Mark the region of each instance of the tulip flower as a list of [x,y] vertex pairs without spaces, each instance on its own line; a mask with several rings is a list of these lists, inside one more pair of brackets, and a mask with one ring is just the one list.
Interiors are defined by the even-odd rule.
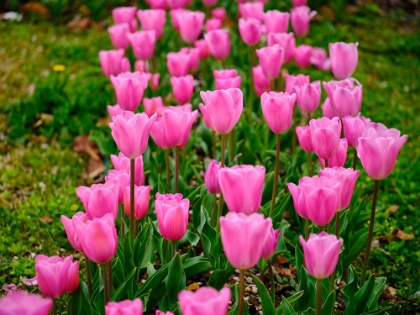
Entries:
[[330,58],[328,58],[325,50],[321,48],[313,47],[312,46],[312,50],[310,59],[310,63],[314,65],[318,70],[329,71],[331,67],[331,62]]
[[330,102],[329,97],[327,97],[324,102],[322,106],[321,107],[323,115],[323,116],[328,118],[331,119],[337,116],[332,107]]
[[115,24],[125,24],[129,25],[131,31],[133,32],[135,31],[137,27],[137,23],[135,19],[135,15],[137,10],[137,8],[133,6],[131,7],[118,7],[112,10],[112,16]]
[[211,287],[203,287],[194,292],[186,290],[181,291],[178,296],[180,308],[183,315],[202,315],[206,314],[219,315],[226,315],[228,310],[229,300],[230,302],[231,293],[230,289],[225,287],[220,292],[215,289]]
[[118,212],[118,206],[119,188],[116,182],[104,184],[92,185],[91,187],[81,186],[76,189],[76,193],[82,202],[84,206],[87,216],[90,219],[103,217],[106,214],[111,214],[114,219],[116,219]]
[[222,21],[226,20],[227,12],[226,14],[226,9],[222,7],[219,7],[212,10],[211,13],[212,18],[218,19]]
[[171,52],[167,54],[167,67],[170,74],[174,77],[179,77],[186,76],[188,73],[190,69],[190,55],[182,52],[174,53],[175,52]]
[[209,57],[210,55],[210,53],[209,48],[205,39],[201,39],[194,42],[194,47],[198,49],[199,49],[199,56],[201,59],[205,59]]
[[181,104],[184,104],[188,102],[191,98],[193,94],[194,90],[194,83],[193,76],[189,75],[182,77],[172,77],[170,78],[170,82],[172,86],[173,91],[175,100]]
[[48,315],[53,306],[53,300],[49,298],[44,298],[37,294],[30,294],[25,291],[19,290],[6,295],[0,299],[0,315],[15,315],[19,314],[26,315]]
[[281,66],[283,62],[284,49],[277,44],[272,46],[266,47],[256,50],[256,53],[260,62],[264,75],[271,80],[275,79],[279,75],[281,70]]
[[133,49],[134,54],[137,59],[145,60],[149,59],[152,55],[155,49],[156,37],[154,30],[143,31],[139,31],[132,34],[127,34],[127,37]]
[[[111,155],[110,158],[115,170],[118,171],[123,171],[127,173],[128,175],[130,172],[130,159],[120,152],[118,156],[114,155]],[[139,156],[139,157],[135,159],[135,177],[134,181],[135,185],[141,186],[144,185],[145,181],[144,176],[144,169],[143,160],[142,156]]]
[[128,47],[129,43],[128,38],[127,40],[127,35],[130,34],[130,28],[128,24],[118,24],[112,26],[108,28],[108,32],[111,38],[112,44],[113,45],[115,49],[125,49]]
[[106,183],[111,182],[118,186],[118,204],[123,204],[124,202],[124,191],[126,187],[126,186],[130,185],[130,172],[126,172],[125,170],[110,170],[105,178]]
[[352,147],[357,148],[358,142],[358,138],[361,137],[367,125],[368,126],[371,122],[371,120],[362,116],[350,117],[352,116],[347,116],[343,118],[342,119],[343,127],[344,131],[344,135],[348,142],[348,145]]
[[336,154],[338,149],[341,132],[341,123],[340,119],[336,117],[331,119],[325,117],[317,119],[312,119],[309,124],[311,129],[312,143],[314,151],[319,157],[325,160],[329,159]]
[[82,252],[82,247],[78,239],[74,230],[74,222],[78,221],[85,222],[86,222],[88,218],[87,217],[85,213],[81,212],[78,212],[70,219],[63,215],[61,216],[61,220],[64,227],[65,228],[67,237],[72,247],[77,251]]
[[[149,186],[135,186],[134,201],[134,216],[135,220],[139,220],[143,218],[147,215],[149,204],[149,199],[151,187]],[[128,217],[130,215],[130,186],[126,186],[124,194],[124,210]]]
[[329,51],[331,58],[331,68],[332,72],[337,79],[341,80],[349,78],[353,75],[358,63],[358,43],[351,44],[347,44],[342,42],[336,43],[329,43]]
[[189,69],[191,70],[195,70],[199,68],[200,56],[200,50],[197,48],[187,48],[185,47],[180,49],[179,53],[189,56]]
[[179,30],[179,28],[178,15],[183,12],[187,10],[184,9],[173,9],[169,11],[171,12],[170,13],[171,21],[172,25],[175,30]]
[[236,88],[240,89],[241,87],[242,78],[240,76],[236,76],[238,77],[223,79],[215,79],[215,83],[217,91],[218,90],[226,90],[232,88]]
[[204,180],[206,187],[211,194],[215,194],[220,193],[220,186],[218,176],[218,174],[221,168],[221,164],[215,160],[211,160],[211,161],[207,167],[207,168],[204,175]]
[[305,37],[309,32],[310,25],[309,27],[310,20],[318,13],[315,11],[311,11],[309,7],[305,6],[299,6],[297,7],[293,7],[291,11],[291,23],[293,30],[297,36],[301,37]]
[[148,74],[148,80],[153,91],[156,91],[159,87],[159,82],[160,74],[158,73],[153,74],[149,73]]
[[297,128],[296,126],[296,131],[299,143],[301,147],[304,151],[309,153],[314,151],[313,150],[312,143],[311,131],[310,126],[298,126]]
[[295,50],[295,40],[294,33],[268,33],[268,46],[272,46],[277,44],[284,49],[284,58],[283,63],[288,63],[294,58]]
[[165,24],[166,20],[166,14],[165,10],[157,9],[153,9],[149,10],[137,10],[137,16],[140,21],[143,30],[148,31],[155,31],[156,40],[162,37]]
[[177,9],[184,8],[190,4],[192,0],[167,0],[167,4],[170,9]]
[[190,201],[187,199],[181,199],[183,198],[182,194],[167,194],[163,195],[157,192],[155,202],[154,204],[157,217],[159,230],[163,237],[166,239],[174,242],[180,240],[184,235],[187,229],[189,208]]
[[261,256],[267,260],[271,258],[274,254],[276,252],[277,248],[278,239],[280,235],[280,230],[274,230],[272,226],[271,225],[269,235],[266,240],[263,247]]
[[63,257],[55,256],[49,257],[40,254],[36,256],[35,270],[39,289],[44,296],[54,299],[61,296],[66,293],[72,293],[77,290],[80,282],[79,271],[79,262],[73,262],[73,256]]
[[210,19],[206,20],[205,27],[206,31],[209,32],[214,30],[218,30],[222,28],[222,26],[223,22],[221,20],[212,18],[213,19]]
[[228,79],[237,77],[237,70],[233,69],[223,69],[221,70],[213,70],[213,75],[215,80],[220,79]]
[[145,90],[147,86],[148,80],[147,76],[138,72],[130,73],[131,72],[126,72],[115,76],[111,75],[110,78],[114,88],[116,94],[117,102],[122,109],[129,111],[135,111],[138,106],[139,106]]
[[174,313],[167,311],[169,312],[165,312],[158,310],[157,309],[155,315],[174,315]]
[[228,30],[215,30],[213,31],[207,32],[204,36],[208,46],[211,54],[214,58],[222,60],[227,58],[229,56],[231,48]]
[[321,98],[321,88],[320,81],[315,81],[311,83],[301,86],[296,85],[294,88],[297,98],[297,104],[301,111],[305,113],[313,113],[319,105]]
[[204,5],[211,7],[212,6],[216,4],[218,0],[203,0],[202,3],[203,1]]
[[305,6],[307,5],[307,1],[309,0],[292,0],[292,3],[294,7],[299,6]]
[[141,298],[137,298],[133,301],[129,300],[125,300],[120,302],[108,302],[105,306],[105,314],[108,315],[132,315],[136,314],[141,315],[143,314],[143,306]]
[[199,108],[202,114],[207,127],[221,134],[226,134],[232,131],[239,120],[243,109],[243,95],[241,90],[232,87],[231,89],[202,92],[199,93],[205,105],[199,103]]
[[294,52],[294,56],[295,60],[297,66],[303,68],[307,67],[311,64],[310,60],[312,55],[312,47],[308,45],[303,44],[296,48]]
[[160,114],[161,110],[165,108],[162,98],[160,96],[158,97],[148,98],[144,98],[143,100],[144,110],[149,117],[153,116],[155,114]]
[[[348,143],[346,139],[340,139],[339,144],[337,151],[328,161],[328,165],[329,167],[333,167],[337,166],[342,167],[344,166],[347,159],[347,155]],[[321,158],[320,159],[321,164],[325,169],[325,160]]]
[[252,2],[247,3],[239,4],[239,13],[242,18],[253,18],[263,22],[264,18],[264,4],[260,2]]
[[107,108],[107,110],[112,120],[114,119],[114,117],[122,113],[123,111],[119,105],[117,104],[113,106],[108,105]]
[[146,0],[146,3],[153,9],[162,9],[162,10],[166,9],[167,3],[167,1],[165,0]]
[[256,45],[260,41],[262,33],[262,25],[260,21],[256,19],[252,18],[247,19],[241,18],[239,20],[239,32],[242,39],[247,45],[252,46]]
[[285,92],[289,93],[290,94],[294,93],[295,89],[293,88],[296,86],[302,87],[302,86],[310,84],[310,76],[301,74],[296,75],[292,75],[286,74],[285,81],[286,81]]
[[264,92],[261,97],[261,104],[264,117],[268,125],[274,134],[281,134],[287,131],[291,127],[293,114],[293,110],[296,99],[296,94],[289,95],[288,93],[278,92],[280,93],[272,92]]
[[223,168],[218,172],[219,184],[228,208],[232,212],[243,213],[249,215],[258,211],[261,205],[262,192],[265,176],[265,169],[263,166],[237,165],[230,168]]
[[124,72],[130,71],[130,64],[128,59],[124,57],[124,52],[123,48],[118,50],[102,51],[99,52],[99,57],[101,68],[104,74],[108,77],[112,75],[116,76]]
[[150,119],[146,113],[139,114],[135,114],[126,110],[123,114],[116,116],[114,122],[110,123],[109,125],[112,130],[112,136],[118,147],[121,152],[130,159],[134,159],[143,154],[146,149],[150,130],[156,118],[155,114]]
[[354,117],[358,115],[361,109],[362,97],[362,86],[357,80],[353,79],[347,79],[342,81],[337,81],[323,82],[323,86],[326,91],[331,104],[332,109],[337,116],[341,118],[349,115]]
[[288,12],[281,12],[277,10],[268,10],[264,15],[264,24],[266,28],[266,32],[267,34],[274,33],[286,33],[288,29],[288,27],[290,15]]
[[182,40],[188,43],[191,43],[198,39],[202,29],[205,18],[205,14],[199,11],[193,12],[195,11],[185,11],[178,14],[178,20],[179,30]]
[[261,66],[259,65],[257,66],[252,68],[252,72],[253,78],[254,88],[257,95],[260,96],[265,92],[268,92],[270,89],[270,81],[264,74]]

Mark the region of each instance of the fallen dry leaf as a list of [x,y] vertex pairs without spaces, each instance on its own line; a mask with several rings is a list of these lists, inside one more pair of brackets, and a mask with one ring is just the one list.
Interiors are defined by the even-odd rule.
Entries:
[[31,12],[40,15],[48,15],[50,11],[48,7],[41,3],[33,1],[31,1],[22,6],[22,11],[29,12]]
[[99,162],[99,161],[102,162],[102,160],[99,155],[99,150],[95,143],[88,139],[88,135],[81,135],[83,136],[76,137],[73,143],[73,151],[80,153],[87,153],[90,157]]
[[105,166],[102,160],[100,160],[98,161],[92,158],[89,158],[89,159],[86,166],[87,177],[90,179],[94,179],[100,175],[101,174],[105,172]]
[[191,284],[187,287],[187,290],[192,291],[194,291],[198,289],[199,287],[199,283],[197,282],[195,282]]
[[44,216],[39,219],[45,223],[50,223],[54,220],[49,216]]
[[392,234],[394,238],[394,239],[407,240],[412,240],[414,239],[414,235],[412,234],[408,234],[401,230],[397,229],[395,229]]
[[276,258],[279,263],[280,264],[284,264],[288,262],[288,260],[283,254],[279,254]]
[[389,208],[389,209],[392,213],[396,213],[396,212],[399,208],[399,206],[397,205],[391,205]]

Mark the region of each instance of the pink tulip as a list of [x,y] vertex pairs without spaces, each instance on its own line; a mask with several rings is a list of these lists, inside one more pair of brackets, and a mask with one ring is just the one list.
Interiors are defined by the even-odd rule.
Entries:
[[112,136],[120,151],[126,156],[131,159],[136,158],[143,154],[146,149],[150,130],[156,118],[155,114],[150,119],[146,113],[139,114],[135,114],[126,110],[123,114],[116,116],[114,122],[110,123],[109,125],[112,130]]
[[215,194],[220,193],[220,186],[218,176],[218,174],[221,168],[221,164],[215,160],[211,160],[205,172],[204,177],[205,184],[208,190],[211,194]]
[[349,206],[352,198],[355,186],[355,183],[359,176],[360,173],[357,169],[356,171],[351,168],[335,167],[331,168],[326,168],[320,171],[320,175],[328,178],[337,177],[340,181],[340,188],[339,195],[338,210],[343,210]]
[[362,116],[350,117],[352,116],[347,116],[343,118],[342,119],[343,127],[344,131],[344,135],[348,142],[348,145],[352,147],[356,148],[358,144],[358,138],[361,137],[365,129],[365,127],[371,123],[371,120]]
[[231,295],[231,289],[224,287],[220,292],[215,289],[211,287],[201,287],[195,292],[193,292],[186,290],[181,291],[178,296],[181,311],[183,315],[203,315],[207,314],[218,315],[226,315]]
[[4,295],[7,295],[13,292],[16,292],[17,291],[17,287],[16,285],[12,283],[13,284],[6,284],[2,286],[3,290],[5,290],[6,294]]
[[164,0],[146,0],[146,3],[153,9],[166,9],[167,4],[166,2],[168,1]]
[[123,204],[124,202],[124,192],[126,187],[130,185],[130,174],[124,170],[110,170],[105,178],[106,183],[110,182],[115,183],[116,186],[118,186],[118,204]]
[[[134,201],[134,216],[135,220],[139,220],[143,218],[147,215],[149,205],[149,201],[151,186],[135,186]],[[130,186],[126,186],[124,194],[124,210],[128,217],[130,215]]]
[[221,20],[212,18],[207,20],[206,19],[205,28],[207,32],[215,30],[218,30],[222,28],[222,26],[223,22]]
[[218,172],[219,184],[228,208],[232,212],[243,213],[249,215],[258,211],[261,205],[262,192],[265,176],[265,169],[263,166],[237,165],[230,168],[223,168]]
[[81,186],[76,189],[76,193],[82,202],[84,206],[88,219],[99,218],[103,217],[106,214],[111,214],[114,219],[116,219],[118,212],[118,196],[119,188],[117,183],[110,183],[104,184],[92,185],[91,187]]
[[134,67],[135,71],[136,71],[147,74],[148,72],[149,74],[149,65],[147,60],[136,60],[135,63]]
[[352,76],[357,66],[358,62],[358,43],[351,44],[347,44],[342,42],[336,43],[329,43],[329,51],[331,58],[331,69],[334,75],[337,79],[342,80],[348,78]]
[[259,65],[257,66],[252,68],[252,72],[253,78],[254,88],[257,95],[260,96],[265,92],[268,92],[270,89],[270,81],[264,74],[261,66]]
[[189,69],[191,70],[195,70],[199,68],[200,56],[200,50],[197,48],[187,48],[185,47],[180,49],[179,53],[182,53],[189,56]]
[[234,78],[222,79],[216,79],[215,81],[216,89],[219,90],[226,90],[232,88],[236,88],[240,89],[241,87],[242,78],[238,76]]
[[267,123],[271,130],[276,134],[281,134],[287,131],[291,126],[292,122],[294,105],[296,100],[296,94],[289,95],[288,93],[278,92],[280,93],[272,92],[266,92],[262,94],[261,99],[262,112]]
[[299,143],[302,149],[306,152],[309,152],[307,153],[313,152],[312,141],[310,126],[302,126],[304,127],[299,126],[297,128],[296,126],[296,131]]
[[[335,167],[335,166],[339,167],[343,167],[345,164],[347,157],[347,155],[348,143],[346,139],[340,139],[338,149],[336,153],[329,159],[328,160],[328,166],[331,167]],[[325,160],[321,158],[320,157],[320,161],[323,167],[325,168]]]
[[56,256],[48,257],[40,254],[36,256],[36,260],[35,267],[39,290],[40,290],[42,294],[50,298],[57,298],[66,293],[72,293],[78,289],[80,281],[79,272],[79,262],[73,262],[73,256],[63,257]]
[[160,74],[158,73],[153,74],[151,73],[147,73],[148,77],[149,83],[153,91],[155,91],[159,88],[159,84]]
[[353,79],[347,79],[340,81],[335,81],[323,82],[323,86],[326,91],[330,101],[333,110],[338,117],[342,118],[349,115],[354,117],[358,115],[361,109],[362,97],[362,86],[357,80]]
[[169,312],[165,312],[158,310],[157,310],[155,314],[156,315],[174,315],[174,313],[167,311]]
[[178,17],[179,14],[185,12],[183,11],[187,11],[184,9],[172,9],[174,10],[170,10],[170,14],[171,20],[172,25],[175,30],[179,30],[179,26]]
[[297,66],[303,68],[307,67],[311,64],[310,61],[312,54],[312,47],[308,45],[303,44],[296,48],[294,52],[294,56],[295,60]]
[[192,0],[167,0],[167,4],[170,9],[177,9],[184,8],[190,4]]
[[322,106],[321,107],[323,115],[323,116],[328,118],[331,119],[337,116],[332,107],[330,102],[329,97],[327,97],[324,102]]
[[82,247],[78,239],[74,230],[74,222],[79,221],[85,222],[87,221],[87,217],[85,213],[81,212],[78,212],[70,219],[63,215],[61,216],[61,220],[64,227],[65,228],[67,237],[71,245],[75,250],[80,252],[82,251]]
[[107,106],[107,110],[112,120],[114,119],[114,117],[122,113],[123,111],[119,105],[117,104],[113,106],[109,105]]
[[[130,159],[120,152],[118,156],[114,155],[111,155],[110,158],[115,170],[118,171],[123,171],[129,174],[130,172]],[[135,177],[134,181],[135,185],[141,186],[144,185],[145,181],[144,176],[144,169],[143,160],[142,156],[139,156],[139,157],[135,159]]]
[[139,31],[131,34],[127,34],[127,37],[133,49],[134,54],[137,59],[145,60],[149,59],[152,55],[155,49],[156,37],[154,30],[150,30],[146,31]]
[[325,50],[321,48],[313,47],[312,46],[312,50],[310,59],[310,63],[314,65],[318,70],[329,71],[331,67],[331,62],[330,58],[327,57],[327,54]]
[[244,18],[254,18],[260,21],[264,21],[264,4],[260,2],[252,2],[254,3],[248,2],[250,3],[239,4],[239,12],[241,17]]
[[305,37],[309,32],[310,25],[309,27],[310,20],[318,13],[315,11],[311,11],[309,7],[305,6],[300,6],[292,8],[291,13],[291,24],[294,31],[296,35],[300,37]]
[[306,6],[307,4],[307,0],[292,0],[292,3],[294,7],[299,6]]
[[231,48],[228,30],[220,30],[216,30],[208,32],[204,35],[206,41],[209,48],[211,54],[214,58],[222,60],[227,58],[229,56]]
[[114,219],[111,214],[106,214],[105,216],[84,222],[78,221],[74,222],[74,228],[78,239],[82,247],[83,251],[88,258],[90,260],[97,263],[105,263],[111,260],[115,256],[117,248],[117,234],[115,226]]
[[199,11],[193,12],[195,11],[185,11],[178,14],[178,20],[180,35],[184,42],[191,43],[198,39],[202,29],[205,18],[205,14]]
[[277,10],[268,10],[264,15],[264,23],[266,27],[266,30],[267,34],[272,33],[286,33],[288,29],[288,27],[290,15],[288,12],[281,12]]
[[154,204],[157,217],[159,230],[163,237],[166,239],[174,242],[180,240],[184,235],[186,231],[188,223],[188,217],[190,201],[187,199],[181,199],[183,198],[182,194],[167,194],[163,195],[157,192],[156,197],[155,204]]
[[325,279],[332,275],[336,268],[338,262],[340,251],[343,241],[342,239],[337,239],[336,235],[331,235],[325,232],[322,232],[318,235],[311,233],[307,241],[300,235],[299,240],[303,248],[305,267],[310,275],[317,279]]
[[115,24],[125,24],[129,25],[131,31],[135,31],[137,27],[137,23],[135,19],[135,14],[137,10],[137,8],[133,6],[134,7],[118,7],[114,9],[113,9],[112,13],[113,19]]
[[263,214],[254,213],[248,216],[243,213],[238,213],[230,212],[224,217],[220,217],[220,230],[223,248],[230,264],[234,267],[242,270],[251,268],[255,266],[261,257],[265,243],[270,234],[270,226],[272,226],[271,218],[265,219]]
[[401,136],[399,130],[392,128],[389,129],[381,123],[370,123],[365,129],[362,135],[358,140],[357,153],[365,170],[370,177],[376,180],[380,180],[389,176],[394,167],[400,150],[402,146],[407,140],[407,135]]
[[305,113],[313,113],[319,105],[321,98],[321,88],[320,81],[315,81],[311,83],[301,86],[295,86],[294,88],[297,98],[297,104],[301,111]]
[[0,315],[48,315],[53,306],[53,300],[49,298],[44,298],[37,294],[29,294],[25,291],[18,290],[20,291],[13,292],[7,295],[0,299]]
[[225,8],[221,7],[219,7],[212,10],[211,13],[212,18],[218,19],[222,21],[225,21],[227,16],[227,12],[226,12]]
[[210,7],[211,6],[215,5],[218,1],[219,0],[203,0],[203,2],[205,5]]
[[295,50],[295,40],[294,33],[268,33],[268,46],[272,46],[277,44],[284,49],[284,59],[283,63],[288,63],[294,58]]
[[148,31],[154,31],[155,33],[156,39],[158,39],[162,37],[165,24],[166,20],[166,14],[165,10],[155,9],[156,10],[151,9],[153,10],[138,10],[137,12],[137,16],[140,21],[143,30]]
[[232,131],[239,120],[243,109],[243,96],[242,91],[236,88],[230,88],[232,89],[200,92],[200,95],[205,105],[199,103],[199,108],[203,116],[206,125],[209,128],[216,131],[221,134],[226,134]]
[[213,70],[213,75],[215,79],[215,80],[220,79],[232,79],[236,77],[237,77],[237,70],[235,69],[222,69],[220,70]]
[[286,74],[285,81],[286,81],[285,92],[289,93],[290,94],[294,93],[295,89],[294,90],[295,86],[304,87],[302,86],[306,85],[310,84],[310,76],[308,75],[299,74],[295,76],[296,75],[292,75]]
[[172,77],[170,78],[170,82],[172,86],[173,91],[175,100],[179,103],[182,104],[186,103],[190,100],[192,96],[194,91],[194,87],[193,76],[189,75],[182,77]]
[[117,24],[108,28],[108,32],[111,38],[112,44],[113,45],[115,49],[125,49],[128,47],[129,43],[127,37],[128,34],[130,34],[130,28],[128,24]]
[[197,110],[192,112],[192,106],[189,104],[181,106],[170,106],[163,109],[154,124],[151,130],[151,135],[156,144],[162,149],[175,148],[183,148],[187,144],[192,126],[198,114]]
[[278,239],[280,235],[280,230],[274,230],[272,226],[271,225],[269,235],[266,240],[263,247],[261,256],[266,259],[270,259],[274,254],[276,252],[277,248]]
[[256,19],[252,18],[247,19],[243,18],[239,18],[239,32],[242,39],[245,43],[246,44],[250,46],[254,46],[255,45],[260,41],[262,33],[262,25],[260,21]]
[[158,97],[148,98],[144,98],[143,100],[144,110],[149,117],[153,116],[155,114],[160,114],[161,110],[165,108],[161,97],[160,96]]
[[194,47],[198,49],[199,49],[199,56],[201,59],[205,59],[209,57],[210,55],[210,53],[209,48],[205,39],[201,39],[194,42]]
[[124,57],[124,52],[123,48],[118,50],[102,51],[99,52],[99,57],[101,68],[104,74],[108,77],[112,75],[116,76],[123,72],[130,71],[130,64],[128,59]]
[[277,44],[268,47],[264,47],[260,49],[256,50],[256,53],[260,62],[261,67],[264,74],[267,77],[271,80],[276,78],[280,74],[281,68],[282,62],[283,64],[284,49]]
[[174,77],[182,77],[187,75],[190,69],[190,55],[185,53],[186,52],[182,52],[174,53],[176,52],[171,52],[167,54],[167,67],[170,74]]
[[133,301],[129,300],[125,300],[120,302],[108,302],[105,306],[105,314],[108,315],[132,315],[136,314],[141,315],[143,314],[143,306],[141,298],[137,298]]
[[314,151],[320,158],[325,159],[329,159],[336,154],[338,149],[341,132],[341,124],[340,119],[336,117],[331,119],[325,117],[317,119],[312,119],[309,124],[311,129],[312,143]]
[[138,72],[130,73],[131,72],[127,72],[117,75],[116,77],[111,74],[110,78],[114,88],[116,94],[117,102],[122,109],[129,111],[135,111],[138,106],[139,106],[148,82],[147,76]]

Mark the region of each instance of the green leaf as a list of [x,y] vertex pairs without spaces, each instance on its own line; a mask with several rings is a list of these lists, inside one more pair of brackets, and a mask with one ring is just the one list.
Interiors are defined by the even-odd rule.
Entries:
[[187,231],[187,238],[189,242],[192,246],[196,246],[198,243],[200,239],[199,235],[188,230]]
[[384,277],[379,277],[375,279],[375,282],[373,291],[370,296],[368,302],[368,310],[371,311],[376,310],[378,307],[378,300],[380,297],[384,289],[386,282],[386,278]]
[[344,315],[361,314],[367,309],[367,304],[371,294],[374,288],[375,281],[375,277],[371,276],[358,291],[351,300],[344,313]]
[[349,305],[355,294],[357,293],[358,289],[358,282],[359,282],[357,273],[356,272],[353,267],[353,266],[350,265],[349,270],[349,277],[347,282],[348,282],[344,289],[343,288],[343,293],[345,297],[346,305]]
[[166,289],[169,302],[172,305],[176,304],[179,292],[186,287],[186,278],[181,259],[179,253],[176,254],[170,263],[168,271],[168,275],[165,281]]
[[280,234],[278,239],[276,252],[275,252],[274,256],[276,256],[280,253],[288,251],[287,250],[286,246],[284,241],[286,232],[287,232],[290,227],[290,225],[287,221],[283,220],[279,223],[278,230],[280,230]]
[[124,281],[116,290],[113,294],[111,298],[111,301],[115,301],[116,302],[129,298],[128,293],[133,291],[132,288],[134,281],[134,276],[137,269],[138,268],[134,268]]
[[385,314],[385,311],[391,308],[391,306],[387,306],[387,307],[376,309],[378,310],[374,310],[366,312],[365,312],[359,315],[380,315]]
[[225,269],[215,270],[210,277],[208,283],[209,286],[213,287],[218,290],[220,290],[225,284],[229,278],[234,272],[235,268],[230,265],[229,262],[226,262]]
[[91,306],[89,303],[87,295],[87,286],[85,282],[81,282],[78,288],[75,292],[71,294],[71,298],[73,303],[74,311],[74,315],[92,315],[93,313]]
[[169,264],[163,266],[158,270],[140,286],[135,295],[135,299],[136,298],[148,293],[151,289],[152,290],[152,294],[158,287],[158,286],[162,284],[164,280],[167,276]]
[[321,315],[331,315],[333,312],[334,306],[336,299],[336,292],[334,291],[332,291],[328,296],[322,307]]
[[[300,291],[287,298],[287,302],[292,305],[301,297],[303,296],[304,291]],[[276,310],[276,314],[278,315],[282,315],[283,313],[283,304],[281,304]]]
[[275,307],[271,298],[270,294],[267,289],[261,281],[260,279],[255,276],[251,274],[252,278],[253,278],[254,282],[258,289],[262,307],[263,314],[276,314],[276,312]]
[[187,258],[183,263],[183,267],[187,278],[189,278],[195,275],[210,271],[212,267],[208,259],[204,257],[203,257],[195,256],[197,257]]
[[[274,211],[273,224],[276,229],[277,229],[277,223],[282,217],[285,210],[289,205],[289,204],[291,201],[291,194],[289,193],[277,207],[275,207]],[[283,223],[283,220],[282,221]]]
[[283,295],[282,298],[282,307],[284,315],[295,315],[296,313],[292,306],[291,305],[288,301]]
[[89,134],[89,140],[90,140],[96,143],[100,151],[104,156],[108,156],[117,152],[117,148],[115,142],[112,137],[108,136],[106,136],[104,131],[100,130],[91,130]]

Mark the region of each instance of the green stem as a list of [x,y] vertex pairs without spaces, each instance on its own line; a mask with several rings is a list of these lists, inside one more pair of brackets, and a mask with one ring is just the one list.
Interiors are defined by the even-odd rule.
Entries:
[[172,249],[171,258],[173,258],[175,256],[176,252],[176,242],[174,241],[172,242],[171,251]]
[[317,287],[316,304],[316,315],[321,315],[322,303],[322,279],[317,279]]
[[166,193],[169,193],[170,191],[170,172],[169,155],[169,150],[167,149],[164,150],[165,155],[166,169]]
[[357,160],[357,150],[358,149],[354,148],[353,163],[352,167],[353,167],[354,170],[356,170]]
[[308,152],[308,161],[310,169],[310,176],[312,177],[314,174],[314,168],[312,158],[312,152]]
[[92,294],[92,282],[90,270],[90,265],[89,260],[86,255],[87,254],[84,254],[85,260],[85,264],[86,278],[88,289],[88,296],[89,300]]
[[328,160],[329,159],[326,159],[325,162],[325,168],[328,168],[328,163],[329,165]]
[[164,264],[164,263],[168,261],[167,259],[168,253],[169,241],[165,239],[164,238],[165,247],[164,252],[164,256],[162,260],[163,260],[162,263],[163,266]]
[[253,110],[253,98],[254,94],[253,87],[253,79],[252,70],[255,51],[254,53],[254,49],[255,50],[254,46],[249,46],[249,108],[251,113]]
[[212,153],[213,159],[216,159],[216,145],[217,147],[216,142],[216,131],[213,130],[212,135]]
[[69,305],[70,303],[70,315],[74,315],[75,314],[74,309],[74,304],[73,299],[71,294],[69,294],[69,298],[70,302]]
[[269,274],[270,278],[271,288],[271,296],[274,306],[275,304],[275,287],[274,276],[272,268],[272,265],[270,259],[267,259],[268,269]]
[[319,233],[324,231],[325,230],[325,226],[318,226],[319,230]]
[[214,228],[217,224],[217,197],[215,193],[213,196],[213,204],[212,221],[212,225]]
[[108,284],[109,296],[112,296],[113,285],[113,281],[112,276],[113,278],[112,265],[112,260],[111,260],[106,264],[108,264],[108,268],[107,266],[108,272]]
[[178,193],[179,189],[179,169],[180,165],[179,154],[179,149],[177,148],[175,148],[176,159],[175,168],[175,192]]
[[296,106],[294,106],[293,111],[293,124],[294,128],[295,128],[293,133],[292,134],[292,155],[294,155],[296,151],[296,147],[297,137],[295,129],[296,129],[297,123],[297,113]]
[[331,220],[328,224],[327,228],[327,232],[330,233],[332,224],[332,222]]
[[135,236],[134,237],[135,232],[135,228],[134,223],[135,225],[134,210],[134,185],[135,165],[135,159],[131,158],[133,159],[130,159],[130,220],[129,224],[130,234],[130,244],[133,249],[134,240]]
[[53,299],[53,314],[55,315],[59,314],[57,312],[57,304],[56,299]]
[[275,78],[271,79],[270,80],[270,91],[274,91],[273,92],[276,90],[275,85]]
[[309,234],[309,219],[305,219],[305,240],[308,240]]
[[235,133],[234,129],[230,132],[229,147],[229,153],[230,159],[229,159],[232,164],[233,164],[234,156],[235,152]]
[[152,73],[155,74],[156,72],[156,48],[153,52],[152,57]]
[[238,315],[243,315],[244,304],[244,300],[245,282],[244,280],[245,276],[245,271],[246,270],[242,269],[240,271],[240,287],[239,298]]
[[[341,212],[337,211],[335,216],[336,220],[335,227],[335,234],[338,240],[339,235],[340,219],[340,213]],[[333,270],[335,271],[331,274],[330,279],[330,291],[331,293],[334,289],[335,279],[335,273],[336,269]]]
[[373,232],[375,216],[376,205],[377,197],[378,192],[379,180],[375,180],[374,188],[374,192],[373,196],[371,213],[369,231],[368,237],[365,254],[364,261],[363,269],[361,279],[361,285],[363,285],[365,281],[365,278],[369,259],[371,247]]
[[[221,167],[223,168],[225,165],[225,157],[226,139],[227,135],[226,134],[222,134],[222,138],[221,153]],[[219,222],[219,218],[222,216],[223,204],[224,200],[223,199],[223,194],[224,193],[220,192],[219,204],[219,208],[217,222]]]
[[102,276],[104,287],[104,296],[105,304],[107,304],[108,303],[110,299],[109,288],[109,284],[107,274],[107,263],[105,263],[101,265],[102,267]]
[[121,211],[120,220],[121,220],[120,225],[120,239],[123,240],[124,236],[124,205],[119,205],[120,213]]
[[274,213],[275,201],[277,193],[278,180],[279,174],[280,152],[280,145],[281,135],[277,133],[276,138],[276,159],[275,163],[274,180],[273,187],[271,204],[270,211],[270,217],[273,218]]

